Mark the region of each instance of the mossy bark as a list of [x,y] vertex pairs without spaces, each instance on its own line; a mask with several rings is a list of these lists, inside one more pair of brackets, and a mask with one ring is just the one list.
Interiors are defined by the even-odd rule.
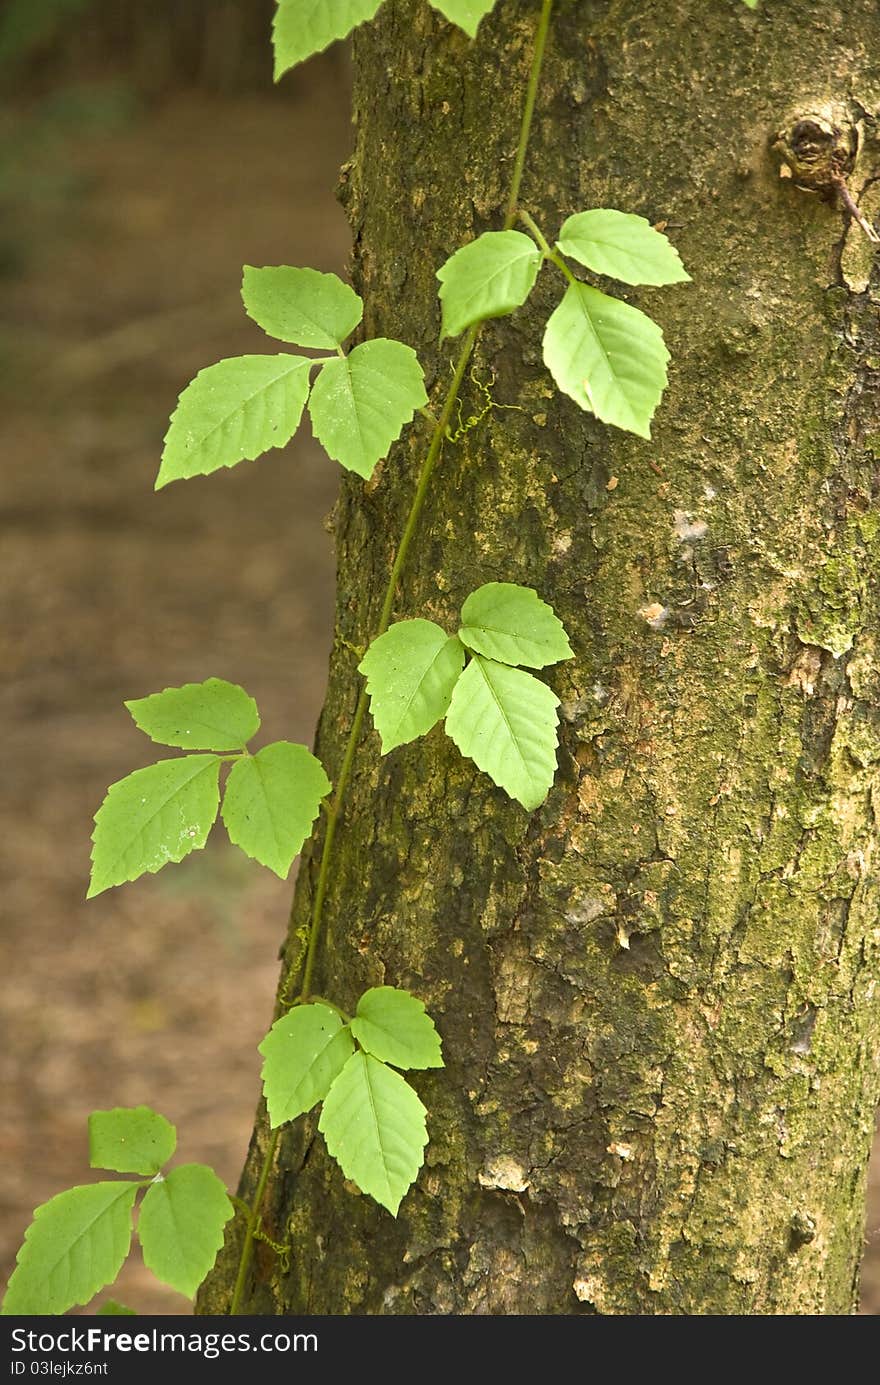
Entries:
[[[584,0],[560,5],[550,36],[522,199],[551,238],[563,217],[592,204],[619,207],[664,224],[694,278],[691,285],[626,293],[662,323],[672,353],[671,382],[648,443],[600,425],[555,391],[540,359],[541,328],[564,285],[548,265],[526,309],[483,330],[474,371],[498,405],[444,455],[397,601],[396,616],[426,615],[454,630],[460,602],[480,582],[506,579],[535,587],[563,618],[577,656],[548,674],[563,703],[558,779],[544,807],[530,817],[460,756],[441,730],[382,759],[374,731],[364,735],[339,839],[316,989],[349,1006],[366,985],[400,984],[424,998],[443,1035],[446,1069],[414,1079],[430,1111],[427,1164],[396,1220],[345,1185],[310,1121],[284,1133],[266,1197],[265,1229],[291,1246],[289,1265],[260,1243],[246,1306],[253,1313],[836,1314],[854,1310],[864,1213],[864,1175],[878,1091],[880,943],[876,831],[880,792],[880,401],[880,279],[840,208],[779,179],[773,137],[804,112],[826,111],[862,136],[854,188],[880,175],[880,13],[875,0],[773,0],[754,13],[732,0]],[[501,223],[536,19],[534,5],[502,3],[472,45],[423,4],[389,2],[356,41],[356,154],[343,178],[369,335],[397,335],[418,349],[439,396],[450,374],[450,344],[439,347],[435,269],[459,243]],[[337,640],[317,750],[334,775],[359,688],[355,649],[369,638],[426,439],[418,425],[368,485],[346,479],[336,516],[339,574]],[[300,873],[288,954],[300,947],[316,871],[308,859]],[[202,1297],[206,1310],[226,1303],[239,1244],[232,1242]],[[251,1192],[267,1137],[261,1115],[242,1189]],[[469,381],[463,415],[479,413],[485,396]]]

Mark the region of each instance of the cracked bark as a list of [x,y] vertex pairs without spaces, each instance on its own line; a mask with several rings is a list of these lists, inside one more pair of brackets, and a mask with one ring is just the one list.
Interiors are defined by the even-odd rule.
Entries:
[[[288,1274],[268,1246],[258,1244],[247,1310],[258,1313],[821,1314],[853,1311],[864,1214],[864,1175],[878,1090],[880,940],[876,859],[880,748],[880,536],[880,273],[848,277],[846,212],[781,181],[769,147],[788,112],[824,110],[861,125],[865,188],[880,168],[880,14],[874,1],[775,0],[760,11],[680,0],[672,27],[665,3],[562,5],[551,34],[522,200],[548,232],[585,205],[617,206],[666,223],[695,283],[626,294],[662,322],[672,354],[671,383],[649,444],[600,426],[554,392],[539,359],[541,327],[563,287],[547,266],[526,310],[484,329],[474,369],[502,405],[444,455],[395,612],[454,624],[462,599],[481,582],[507,579],[534,586],[565,620],[577,658],[549,673],[563,703],[559,775],[546,806],[530,818],[463,760],[440,731],[383,759],[372,729],[363,740],[342,829],[317,988],[350,1008],[364,986],[407,986],[426,1001],[443,1034],[447,1069],[414,1079],[430,1113],[427,1165],[396,1220],[348,1189],[309,1122],[284,1134],[266,1198],[266,1231],[293,1248]],[[425,6],[390,2],[356,38],[356,155],[343,180],[368,335],[397,335],[417,348],[439,390],[448,376],[450,350],[439,348],[435,269],[461,241],[501,223],[535,16],[532,5],[502,4],[472,47]],[[368,486],[346,479],[336,513],[339,578],[336,651],[316,748],[334,776],[358,690],[353,647],[368,640],[425,441],[417,427]],[[234,1236],[200,1299],[214,1312],[227,1301],[238,1247]],[[288,954],[299,947],[315,875],[309,858],[300,870]],[[241,1194],[250,1195],[267,1133],[260,1115]]]

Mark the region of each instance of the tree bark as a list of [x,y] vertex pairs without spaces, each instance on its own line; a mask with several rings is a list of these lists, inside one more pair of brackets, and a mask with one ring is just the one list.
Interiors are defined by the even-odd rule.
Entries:
[[[665,224],[694,280],[691,285],[626,293],[662,323],[672,355],[670,384],[649,443],[602,426],[557,392],[541,362],[540,335],[564,283],[548,265],[526,309],[483,329],[463,416],[480,412],[483,381],[498,406],[445,452],[397,600],[396,617],[427,616],[454,630],[461,601],[483,581],[508,580],[535,587],[563,619],[577,656],[548,674],[563,703],[558,773],[549,801],[530,817],[460,755],[441,730],[382,759],[374,730],[364,734],[341,828],[316,989],[346,1007],[370,984],[403,985],[425,1000],[443,1035],[446,1070],[414,1077],[430,1113],[427,1164],[396,1220],[345,1185],[311,1120],[285,1132],[266,1192],[264,1228],[291,1256],[258,1244],[246,1310],[257,1313],[850,1314],[856,1302],[867,1159],[879,1084],[877,812],[880,805],[880,536],[880,273],[843,207],[780,179],[774,137],[816,112],[862,142],[850,187],[868,203],[880,180],[880,13],[875,0],[770,0],[755,13],[732,1],[561,3],[551,30],[522,198],[551,240],[564,216],[590,206],[614,206]],[[438,391],[446,387],[453,348],[439,345],[435,270],[460,243],[502,223],[537,8],[503,2],[472,45],[424,4],[389,2],[355,40],[357,151],[342,180],[369,335],[396,335],[416,347]],[[417,426],[368,485],[346,478],[337,510],[337,640],[316,749],[334,777],[360,685],[353,648],[368,642],[426,441]],[[227,1303],[240,1243],[232,1239],[201,1300],[210,1312]],[[310,858],[301,868],[287,956],[301,947],[316,870]],[[251,1196],[268,1134],[260,1115],[241,1190]]]

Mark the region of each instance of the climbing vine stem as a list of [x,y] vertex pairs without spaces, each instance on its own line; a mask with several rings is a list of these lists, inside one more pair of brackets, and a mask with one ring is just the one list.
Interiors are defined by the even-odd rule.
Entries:
[[533,236],[542,251],[544,258],[555,265],[570,283],[576,283],[575,276],[560,254],[551,247],[535,221],[528,212],[523,209],[518,209],[519,220],[523,223]]
[[[289,969],[278,997],[282,1006],[308,1002],[322,930],[324,905],[329,882],[336,834],[368,704],[366,684],[359,694],[327,818],[321,857],[310,916],[302,978],[297,996],[291,1001],[294,968]],[[397,588],[418,526],[436,464],[440,458],[460,392],[482,324],[477,322],[467,330],[454,367],[453,375],[418,476],[415,492],[391,569],[374,638],[384,634],[389,627]],[[511,230],[519,212],[518,203],[552,9],[553,0],[542,0],[525,98],[504,227]],[[280,1135],[277,1128],[269,1137],[249,1213],[229,1313],[236,1316],[241,1310],[254,1241],[258,1235],[262,1203]]]
[[543,0],[536,36],[522,117],[520,134],[516,153],[504,228],[511,229],[517,217],[520,188],[523,174],[544,54],[550,23],[553,0]]

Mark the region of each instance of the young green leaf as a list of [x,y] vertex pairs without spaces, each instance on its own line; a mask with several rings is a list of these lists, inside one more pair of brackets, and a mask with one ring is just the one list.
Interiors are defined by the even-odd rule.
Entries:
[[239,686],[218,678],[210,678],[204,682],[187,684],[138,699],[126,701],[125,705],[138,727],[156,743],[193,750],[229,751],[243,748],[260,727],[260,719],[256,702]]
[[422,370],[414,350],[399,342],[380,338],[360,344],[346,357],[331,360],[323,365],[313,387],[309,407],[314,434],[331,458],[367,479],[371,476],[376,463],[385,456],[415,411],[427,403]]
[[248,315],[266,332],[277,339],[304,347],[335,351],[360,322],[363,314],[363,302],[353,290],[334,274],[320,272],[310,268],[245,266],[243,270],[242,298]]
[[431,5],[440,12],[455,25],[464,30],[471,38],[475,37],[480,22],[494,7],[497,0],[430,0]]
[[457,637],[450,637],[433,621],[414,619],[395,623],[372,643],[359,666],[359,671],[366,676],[373,720],[381,739],[383,754],[428,732],[446,713],[455,683],[464,665],[464,649]]
[[91,878],[87,898],[91,898],[110,887],[159,870],[168,862],[178,862],[191,852],[204,847],[219,806],[219,759],[213,755],[196,755],[164,761],[134,772],[110,787],[95,818]]
[[278,7],[273,21],[274,77],[276,82],[287,71],[306,58],[323,50],[336,40],[344,38],[358,25],[374,18],[383,0],[278,0]]
[[423,1003],[406,991],[388,986],[368,989],[359,1000],[356,1013],[350,1025],[351,1032],[364,1050],[382,1061],[404,1069],[438,1068],[443,1066],[440,1039],[432,1019],[427,1014]]
[[561,251],[596,273],[608,276],[632,285],[666,285],[690,281],[677,252],[665,235],[654,229],[644,217],[611,209],[593,209],[569,217],[562,226],[557,244]]
[[210,1168],[199,1163],[176,1167],[163,1180],[151,1184],[141,1204],[137,1227],[145,1264],[163,1282],[191,1298],[212,1267],[223,1242],[223,1228],[235,1212],[223,1184]]
[[302,745],[280,741],[265,747],[255,755],[242,758],[233,765],[226,786],[221,815],[231,841],[251,857],[285,880],[292,863],[310,833],[322,799],[332,788],[320,762]]
[[416,1094],[403,1077],[369,1054],[357,1050],[349,1059],[324,1100],[319,1125],[330,1153],[339,1164],[344,1175],[396,1216],[402,1198],[415,1179],[422,1164],[427,1135],[425,1122],[426,1110]]
[[549,605],[540,599],[533,589],[509,583],[492,582],[484,585],[470,595],[462,607],[459,637],[468,648],[502,663],[540,668],[572,657],[572,652],[563,626]]
[[183,392],[171,420],[155,486],[157,490],[174,481],[214,472],[221,467],[232,467],[243,459],[254,460],[269,449],[283,447],[289,442],[298,427],[309,391],[309,370],[314,362],[308,358],[288,354],[271,356],[249,355],[228,359],[202,370]]
[[669,357],[660,327],[638,309],[579,282],[570,285],[548,321],[543,340],[543,359],[560,389],[601,420],[649,439],[651,418],[667,383],[666,366]]
[[91,1112],[88,1122],[89,1142],[89,1160],[91,1167],[120,1172],[155,1175],[175,1152],[177,1138],[175,1127],[162,1116],[144,1105],[134,1108],[117,1108]]
[[262,1080],[272,1128],[294,1119],[325,1098],[332,1084],[354,1051],[351,1033],[338,1014],[327,1005],[317,1002],[297,1006],[277,1020],[258,1047],[263,1057]]
[[136,1316],[135,1310],[128,1307],[113,1299],[108,1299],[96,1312],[95,1316]]
[[550,688],[529,674],[477,654],[470,662],[456,685],[446,719],[446,731],[464,756],[468,756],[503,789],[530,811],[541,805],[551,788],[556,769],[557,715],[558,699]]
[[68,1189],[37,1208],[23,1243],[0,1310],[5,1315],[62,1315],[75,1305],[83,1305],[115,1279],[129,1251],[132,1228],[132,1209],[139,1184],[134,1182],[110,1181]]
[[456,336],[473,323],[507,314],[524,303],[534,285],[542,260],[542,253],[530,237],[518,231],[508,230],[499,232],[487,232],[455,252],[436,273],[441,285],[439,292],[442,308],[442,336]]

